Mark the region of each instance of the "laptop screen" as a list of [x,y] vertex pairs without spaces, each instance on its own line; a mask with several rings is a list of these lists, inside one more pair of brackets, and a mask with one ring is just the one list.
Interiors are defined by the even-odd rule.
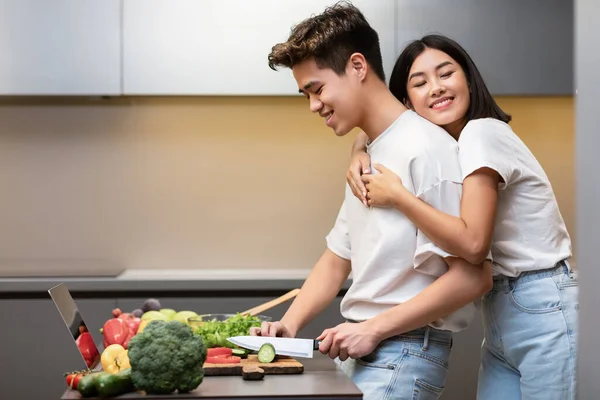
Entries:
[[86,325],[66,285],[61,283],[48,291],[59,312],[83,359],[87,368],[92,369],[97,366],[100,359],[100,354]]

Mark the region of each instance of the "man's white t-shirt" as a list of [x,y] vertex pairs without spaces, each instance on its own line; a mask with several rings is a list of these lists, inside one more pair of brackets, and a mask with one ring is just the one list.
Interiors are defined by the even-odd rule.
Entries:
[[504,181],[499,185],[497,211],[491,249],[494,273],[514,277],[526,271],[552,268],[557,262],[571,257],[571,241],[549,180],[540,164],[528,148],[513,131],[509,125],[497,119],[486,118],[469,121],[462,131],[458,141],[460,163],[464,178],[481,168],[486,167],[496,171]]
[[[329,249],[340,257],[350,260],[352,265],[352,283],[341,303],[341,313],[344,318],[357,321],[367,320],[414,297],[448,270],[444,257],[452,256],[431,242],[407,217],[396,209],[375,207],[367,208],[353,194],[350,188],[346,185],[345,197],[334,226],[326,238]],[[370,155],[372,164],[379,163],[393,171],[401,178],[404,186],[415,195],[435,208],[452,215],[458,216],[460,212],[460,199],[462,191],[462,177],[458,156],[458,144],[447,132],[409,110],[402,113],[394,123],[368,146],[367,151]],[[429,324],[434,328],[459,332],[467,327],[476,310],[475,305],[471,303],[446,317]],[[379,173],[372,168],[372,173]]]

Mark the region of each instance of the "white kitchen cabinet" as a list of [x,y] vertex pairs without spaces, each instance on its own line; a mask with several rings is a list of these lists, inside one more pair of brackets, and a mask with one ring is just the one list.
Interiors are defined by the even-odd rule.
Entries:
[[120,34],[121,0],[0,0],[0,86],[0,95],[104,95],[121,94],[121,55]]
[[[320,11],[335,2],[322,0],[202,0],[179,0],[173,1],[151,0],[125,0],[123,12],[123,94],[128,95],[286,95],[297,94],[298,90],[290,71],[285,69],[275,72],[267,66],[267,57],[273,45],[287,39],[292,25]],[[395,0],[357,0],[352,3],[360,8],[380,35],[385,69],[389,76],[395,57]]]

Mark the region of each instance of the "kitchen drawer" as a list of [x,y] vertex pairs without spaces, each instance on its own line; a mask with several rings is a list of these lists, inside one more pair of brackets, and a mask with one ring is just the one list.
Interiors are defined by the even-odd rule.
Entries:
[[[52,300],[47,299],[0,300],[0,319],[4,325],[0,332],[0,383],[0,399],[23,400],[36,399],[40,400],[60,398],[66,386],[62,373],[85,368],[85,364],[81,357],[73,340]],[[102,345],[99,329],[110,316],[110,312],[117,302],[109,299],[74,299],[97,345]]]

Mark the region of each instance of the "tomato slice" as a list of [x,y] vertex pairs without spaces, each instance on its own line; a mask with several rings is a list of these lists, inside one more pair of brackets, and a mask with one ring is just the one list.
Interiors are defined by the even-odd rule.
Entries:
[[223,355],[219,356],[215,356],[207,357],[206,359],[206,363],[219,364],[234,364],[239,363],[241,362],[241,358],[237,356],[228,356]]
[[231,348],[223,347],[219,347],[215,348],[209,348],[207,351],[207,356],[209,357],[222,356],[232,356],[232,350]]

